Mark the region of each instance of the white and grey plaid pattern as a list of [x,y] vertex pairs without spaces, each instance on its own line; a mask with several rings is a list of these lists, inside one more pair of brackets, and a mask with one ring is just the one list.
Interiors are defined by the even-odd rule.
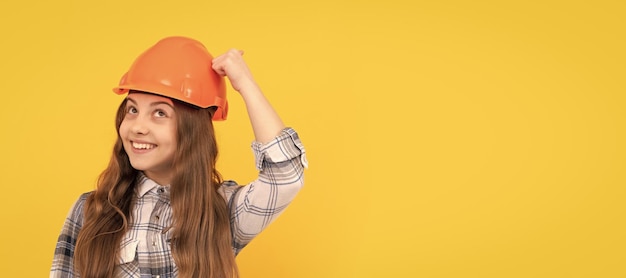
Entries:
[[[227,201],[231,212],[231,229],[233,236],[232,249],[237,254],[257,235],[268,225],[277,218],[293,199],[303,184],[303,176],[304,168],[308,167],[304,148],[296,132],[290,128],[286,128],[273,140],[266,144],[253,143],[252,148],[255,155],[255,162],[260,174],[256,180],[242,187],[232,180],[225,181],[220,188],[220,192]],[[161,186],[143,176],[137,187],[136,205],[133,209],[133,219],[128,232],[123,239],[120,247],[121,254],[115,277],[131,277],[135,278],[155,277],[164,278],[177,276],[177,269],[172,256],[170,247],[171,231],[162,232],[170,225],[172,214],[169,197],[169,186]],[[64,225],[56,246],[50,277],[80,277],[74,272],[72,260],[77,236],[82,226],[83,207],[89,192],[81,195],[70,211]]]

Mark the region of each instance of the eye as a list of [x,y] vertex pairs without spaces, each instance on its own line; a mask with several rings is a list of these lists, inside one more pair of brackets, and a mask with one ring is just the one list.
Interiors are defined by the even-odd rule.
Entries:
[[165,117],[167,117],[168,116],[166,112],[162,110],[157,110],[154,112],[154,116],[158,118]]
[[134,106],[131,106],[127,107],[127,113],[130,114],[137,114],[138,111],[137,110]]

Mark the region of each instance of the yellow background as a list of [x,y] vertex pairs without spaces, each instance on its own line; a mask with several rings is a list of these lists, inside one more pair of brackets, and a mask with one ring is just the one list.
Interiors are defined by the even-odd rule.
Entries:
[[[276,0],[258,1],[3,1],[0,5],[1,46],[0,61],[2,108],[0,219],[0,277],[47,277],[56,240],[70,206],[82,192],[89,191],[108,160],[114,138],[113,114],[121,98],[110,91],[136,56],[163,36],[182,35],[200,39],[214,55],[233,47],[241,48],[258,81],[287,124],[296,127],[306,145],[311,168],[306,171],[306,186],[286,213],[248,246],[237,259],[244,277],[626,277],[625,174],[625,6],[623,1],[349,1],[333,0],[299,1]],[[249,144],[253,138],[240,97],[230,89],[230,120],[217,124],[221,151],[219,166],[224,177],[244,183],[256,177]]]

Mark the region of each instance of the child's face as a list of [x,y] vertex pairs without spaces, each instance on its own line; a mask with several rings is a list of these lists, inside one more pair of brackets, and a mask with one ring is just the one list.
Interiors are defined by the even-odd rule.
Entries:
[[172,164],[177,145],[176,134],[176,116],[172,101],[168,98],[150,94],[138,93],[132,93],[127,96],[127,100],[125,109],[126,113],[119,130],[120,136],[122,140],[124,148],[129,157],[132,167],[138,170],[143,171],[145,175],[162,185],[168,185],[172,177]]

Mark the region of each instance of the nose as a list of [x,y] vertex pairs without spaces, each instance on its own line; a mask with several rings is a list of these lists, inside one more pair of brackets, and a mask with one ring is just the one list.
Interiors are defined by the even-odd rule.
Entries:
[[131,131],[136,134],[140,134],[145,135],[149,133],[149,130],[147,124],[147,119],[144,118],[146,117],[138,116],[133,122],[133,124],[131,128]]

